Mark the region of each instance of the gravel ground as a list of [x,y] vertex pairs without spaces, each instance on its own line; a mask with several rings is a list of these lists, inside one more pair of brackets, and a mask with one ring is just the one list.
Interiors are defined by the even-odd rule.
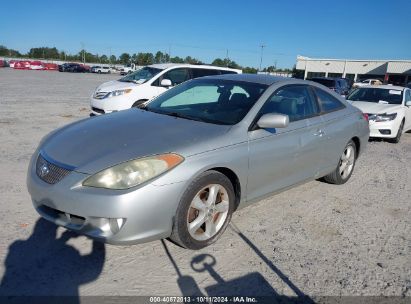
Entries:
[[411,296],[411,134],[405,133],[399,145],[380,141],[370,142],[367,150],[359,160],[352,177],[346,185],[336,186],[314,181],[267,199],[235,213],[230,227],[215,245],[199,251],[184,250],[166,240],[133,246],[119,247],[97,243],[41,220],[32,207],[25,183],[26,172],[30,156],[43,136],[55,128],[88,116],[88,97],[98,84],[119,77],[114,75],[76,74],[41,71],[20,71],[4,68],[0,72],[0,221],[2,228],[0,232],[0,294],[47,295],[181,295],[197,294],[210,295],[235,294],[296,296],[294,295],[323,296],[358,295]]

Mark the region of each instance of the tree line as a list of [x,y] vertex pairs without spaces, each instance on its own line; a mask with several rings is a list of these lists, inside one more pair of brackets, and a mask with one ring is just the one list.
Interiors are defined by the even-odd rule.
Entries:
[[[60,51],[55,47],[43,47],[31,48],[25,55],[16,50],[0,45],[0,56],[7,57],[42,59],[48,60],[77,61],[88,63],[115,64],[122,64],[126,65],[132,63],[142,66],[158,63],[164,63],[168,62],[175,63],[204,64],[201,60],[190,56],[183,58],[178,56],[170,57],[169,54],[158,51],[155,54],[147,52],[142,52],[131,54],[127,53],[123,53],[119,56],[112,55],[108,56],[104,54],[93,54],[83,49],[76,54],[69,54],[64,51]],[[253,67],[244,67],[238,64],[234,61],[227,58],[217,58],[212,61],[211,65],[223,67],[228,67],[236,69],[242,69],[244,73],[257,73],[257,69]],[[275,72],[273,71],[289,72],[289,69],[282,70],[272,66],[263,69],[264,72]]]

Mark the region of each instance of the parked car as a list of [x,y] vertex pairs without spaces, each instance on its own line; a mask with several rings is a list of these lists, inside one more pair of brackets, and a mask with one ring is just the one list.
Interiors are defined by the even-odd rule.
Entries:
[[168,237],[185,248],[198,249],[214,243],[225,230],[234,211],[250,204],[268,195],[320,177],[331,183],[342,184],[349,180],[358,157],[367,145],[369,133],[368,123],[361,112],[336,94],[313,82],[265,75],[232,75],[210,76],[187,81],[157,97],[143,109],[135,109],[78,121],[53,132],[43,139],[31,159],[27,181],[35,209],[46,219],[64,227],[108,243],[117,244],[141,243]]
[[102,74],[100,73],[110,74],[111,72],[111,68],[107,66],[94,66],[91,68],[91,72],[93,73],[97,73]]
[[137,66],[134,64],[130,64],[125,66],[120,69],[120,75],[125,75],[130,74],[135,71],[140,69],[141,67],[142,66]]
[[310,80],[321,84],[336,92],[338,94],[342,96],[346,96],[349,92],[350,88],[348,82],[343,78],[322,77],[315,77],[311,79]]
[[227,68],[203,65],[175,64],[156,64],[147,66],[116,81],[111,81],[104,83],[98,87],[91,97],[90,103],[91,105],[91,116],[114,112],[140,106],[145,103],[174,86],[190,79],[204,76],[234,73],[241,73],[241,71]]
[[360,87],[370,85],[382,85],[382,81],[378,79],[365,79],[367,80],[363,80],[355,82],[354,81],[353,87]]
[[60,72],[74,72],[83,73],[88,71],[86,67],[80,64],[76,63],[65,63],[61,65],[60,64],[58,68]]
[[411,82],[410,82],[406,84],[406,87],[411,89]]
[[388,85],[381,85],[377,87],[373,86],[368,86],[357,88],[347,97],[348,101],[368,115],[370,127],[370,137],[388,138],[395,143],[399,143],[402,133],[411,130],[411,90],[403,87]]

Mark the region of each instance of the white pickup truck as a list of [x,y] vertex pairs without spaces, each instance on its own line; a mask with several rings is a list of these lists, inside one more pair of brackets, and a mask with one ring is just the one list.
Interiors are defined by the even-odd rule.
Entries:
[[142,68],[142,66],[138,66],[134,64],[128,64],[128,65],[123,67],[123,68],[120,69],[120,75],[124,75],[131,74],[133,72],[138,70]]

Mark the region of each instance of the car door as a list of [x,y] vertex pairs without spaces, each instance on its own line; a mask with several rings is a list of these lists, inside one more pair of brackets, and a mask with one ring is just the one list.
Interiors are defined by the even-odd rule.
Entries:
[[[309,87],[305,85],[287,85],[276,90],[263,106],[256,119],[267,113],[279,113],[288,115],[290,120],[288,127],[273,129],[263,129],[252,127],[248,133],[249,149],[249,171],[247,189],[247,200],[252,200],[270,193],[314,177],[318,169],[319,141],[319,137],[314,134],[310,119],[313,120],[318,114],[318,108]],[[321,124],[321,120],[316,120],[316,123]]]
[[404,96],[405,115],[405,119],[404,130],[410,130],[411,128],[411,106],[405,106],[405,105],[407,101],[411,101],[411,90],[406,88]]
[[320,171],[321,173],[327,172],[336,167],[347,141],[346,131],[352,124],[351,118],[342,112],[347,109],[342,102],[327,92],[317,87],[312,87],[320,107],[322,123],[321,128],[322,135],[321,138],[321,145],[322,149],[319,152],[321,156]]

